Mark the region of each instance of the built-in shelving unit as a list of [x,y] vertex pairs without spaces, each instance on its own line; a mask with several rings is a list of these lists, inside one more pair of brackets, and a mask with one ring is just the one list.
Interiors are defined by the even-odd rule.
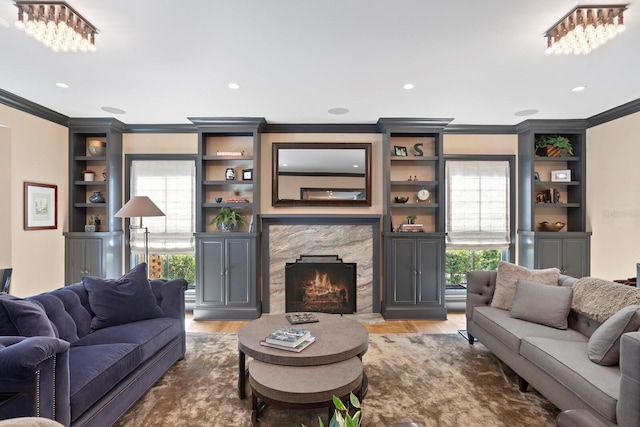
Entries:
[[[103,277],[119,277],[122,273],[122,219],[113,217],[122,204],[122,135],[125,125],[114,119],[71,119],[69,126],[69,231],[65,233],[66,259],[66,275],[65,282],[69,284],[79,282],[84,275]],[[104,142],[106,150],[104,155],[92,155],[89,149],[89,142],[94,140]],[[92,203],[89,198],[97,191],[104,198],[104,202]],[[95,225],[94,217],[99,218],[99,224],[95,232],[85,231],[85,225]],[[84,180],[84,170],[91,170],[96,173],[92,181]]]
[[[260,314],[259,288],[257,271],[258,267],[259,228],[258,213],[260,191],[258,177],[260,173],[260,131],[266,123],[263,118],[189,118],[198,128],[198,156],[196,172],[196,300],[194,308],[194,319],[256,319]],[[241,212],[248,224],[231,231],[220,231],[210,224],[223,207],[228,207]],[[227,169],[233,170],[236,179],[227,179]]]
[[[385,280],[382,310],[384,316],[390,319],[433,318],[446,319],[446,309],[444,300],[445,242],[443,131],[451,119],[389,119],[382,118],[377,122],[383,135],[384,180],[383,203],[384,210],[383,233]],[[404,231],[402,224],[407,222],[410,215],[416,216],[414,223],[422,230],[415,232]],[[425,189],[430,194],[426,200],[418,199],[418,191]],[[396,196],[409,198],[406,203],[396,202]]]
[[[519,257],[520,264],[529,268],[539,268],[558,267],[562,273],[577,277],[589,276],[590,234],[586,228],[586,123],[582,120],[529,120],[518,125],[518,163],[519,177],[518,181]],[[558,157],[546,157],[536,150],[535,143],[538,138],[549,135],[559,135],[568,138],[573,150],[573,155],[569,156],[564,153]],[[545,221],[549,223],[562,222],[566,224],[562,231],[540,231],[540,223]],[[555,171],[569,171],[571,180],[565,181],[553,180],[552,175]],[[545,196],[550,190],[556,190],[559,197],[558,201],[554,202]]]

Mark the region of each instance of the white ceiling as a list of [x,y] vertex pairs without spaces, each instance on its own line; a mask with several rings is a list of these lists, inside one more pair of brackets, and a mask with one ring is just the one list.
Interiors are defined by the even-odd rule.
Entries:
[[[565,0],[449,0],[445,1],[427,0],[188,0],[68,0],[69,4],[99,29],[96,53],[55,53],[13,27],[18,11],[11,0],[0,0],[0,88],[69,117],[114,117],[127,124],[189,124],[187,117],[265,117],[269,123],[374,123],[381,117],[454,118],[453,124],[484,125],[514,125],[525,119],[584,119],[640,98],[640,0],[630,0],[625,16],[626,32],[587,57],[546,57],[544,32],[578,3]],[[531,109],[540,111],[531,117],[515,116],[516,112]],[[339,116],[327,113],[331,108],[347,108],[350,112]],[[103,107],[119,108],[127,113],[115,115],[102,111]],[[606,0],[596,0],[580,4],[614,4]],[[414,83],[414,90],[403,90],[404,83]],[[230,82],[241,84],[238,90],[227,88]],[[575,86],[587,86],[583,92],[571,92]],[[57,87],[56,82],[69,84],[68,90]]]

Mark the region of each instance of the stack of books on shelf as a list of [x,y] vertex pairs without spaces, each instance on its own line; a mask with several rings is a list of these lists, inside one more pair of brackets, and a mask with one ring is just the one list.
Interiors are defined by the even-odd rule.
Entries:
[[309,330],[285,326],[284,326],[268,335],[260,344],[264,346],[281,349],[287,351],[300,352],[310,345],[315,341],[315,337],[311,336]]

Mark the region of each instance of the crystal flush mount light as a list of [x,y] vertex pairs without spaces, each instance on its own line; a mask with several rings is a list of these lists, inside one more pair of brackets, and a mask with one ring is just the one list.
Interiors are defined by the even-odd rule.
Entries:
[[625,29],[623,21],[623,13],[628,5],[609,5],[605,6],[578,6],[566,15],[546,32],[547,44],[546,55],[585,55],[614,38]]
[[15,3],[18,8],[18,19],[15,23],[16,28],[24,30],[26,34],[34,38],[56,52],[96,52],[95,37],[97,29],[65,2],[16,1]]

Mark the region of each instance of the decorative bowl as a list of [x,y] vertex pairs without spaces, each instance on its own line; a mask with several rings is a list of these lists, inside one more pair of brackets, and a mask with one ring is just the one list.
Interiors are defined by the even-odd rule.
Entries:
[[395,197],[395,202],[398,203],[405,203],[407,202],[409,198],[407,197]]
[[91,156],[105,156],[106,154],[106,147],[104,146],[88,146],[88,151]]
[[538,231],[549,231],[556,232],[561,230],[566,225],[564,222],[560,222],[550,223],[546,221],[545,221],[538,224]]

